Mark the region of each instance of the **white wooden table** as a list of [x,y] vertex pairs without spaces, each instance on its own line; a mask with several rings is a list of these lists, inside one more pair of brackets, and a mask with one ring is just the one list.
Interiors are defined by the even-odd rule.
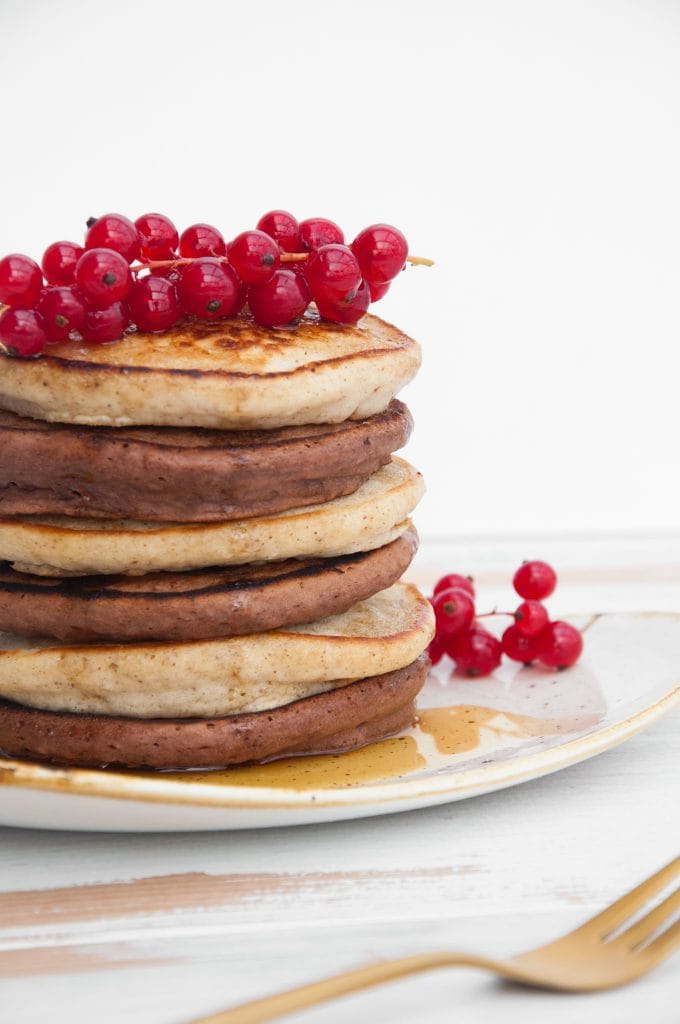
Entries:
[[[501,955],[546,941],[588,916],[680,851],[680,715],[676,714],[600,757],[532,783],[473,800],[406,814],[312,827],[216,834],[132,835],[80,834],[0,829],[0,1020],[5,1024],[177,1024],[234,1003],[378,958],[440,947],[462,947]],[[490,1024],[520,1021],[524,1024],[677,1022],[680,1016],[680,957],[625,991],[585,996],[563,996],[513,989],[472,971],[444,971],[405,981],[288,1018],[294,1024],[339,1024],[347,1021]],[[425,582],[444,570],[475,570],[482,604],[509,603],[509,574],[522,557],[545,557],[561,568],[561,587],[551,602],[552,612],[651,609],[680,610],[680,537],[664,538],[467,542],[426,546],[413,574]]]

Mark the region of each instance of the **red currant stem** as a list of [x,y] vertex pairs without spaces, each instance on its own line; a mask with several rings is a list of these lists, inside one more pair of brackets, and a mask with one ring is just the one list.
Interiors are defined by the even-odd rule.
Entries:
[[[134,265],[130,268],[133,274],[146,270],[152,271],[157,269],[185,265],[195,262],[195,258],[175,258],[170,260],[152,261],[144,263],[139,263]],[[213,257],[220,260],[226,261],[226,257]]]
[[498,616],[508,616],[514,618],[515,616],[514,612],[501,611],[497,609],[491,611],[486,613],[479,613],[475,615],[475,618],[480,618]]
[[420,265],[429,267],[434,265],[435,261],[426,257],[412,256],[407,256],[407,261],[413,265]]
[[[189,258],[176,258],[167,260],[151,261],[136,264],[131,267],[131,271],[136,274],[146,270],[153,271],[158,269],[186,265],[201,257],[191,257]],[[280,256],[280,263],[301,262],[308,260],[310,253],[292,253],[282,252]],[[415,265],[434,266],[434,261],[425,257],[409,256],[406,261]],[[228,262],[228,256],[212,256],[221,262]]]
[[279,257],[281,263],[292,262],[300,262],[308,260],[310,254],[306,252],[304,253],[296,253],[282,252]]

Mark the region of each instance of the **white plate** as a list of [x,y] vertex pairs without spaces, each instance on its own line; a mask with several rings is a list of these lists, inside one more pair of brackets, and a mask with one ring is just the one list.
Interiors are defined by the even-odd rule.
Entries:
[[289,759],[262,766],[211,772],[153,773],[63,769],[0,758],[0,823],[25,827],[109,831],[185,831],[285,826],[383,814],[462,799],[521,783],[576,763],[612,747],[662,716],[680,701],[680,616],[666,613],[610,614],[571,620],[586,631],[584,656],[577,666],[562,673],[504,663],[492,677],[475,681],[451,677],[449,661],[432,671],[419,702],[420,724],[408,733],[344,755]]

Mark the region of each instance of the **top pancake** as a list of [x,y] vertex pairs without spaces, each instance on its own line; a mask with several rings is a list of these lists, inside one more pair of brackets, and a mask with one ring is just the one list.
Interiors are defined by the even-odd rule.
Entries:
[[315,423],[333,423],[366,418],[382,411],[401,388],[414,376],[420,363],[419,345],[392,325],[368,314],[355,327],[322,322],[311,310],[293,331],[263,329],[247,317],[209,322],[187,318],[167,332],[156,334],[136,332],[108,345],[92,345],[70,341],[52,345],[37,359],[16,359],[0,354],[0,408],[45,421],[102,426],[144,425],[202,427],[232,430],[268,429]]

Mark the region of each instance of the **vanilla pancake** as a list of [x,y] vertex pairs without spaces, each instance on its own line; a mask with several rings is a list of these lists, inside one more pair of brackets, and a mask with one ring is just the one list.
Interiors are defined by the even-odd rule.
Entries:
[[266,515],[293,508],[326,502],[357,489],[407,441],[413,426],[409,411],[401,402],[393,401],[386,411],[364,420],[283,428],[266,431],[226,431],[172,427],[90,427],[48,423],[0,411],[0,514],[40,514],[194,522],[219,521]]
[[0,698],[47,710],[144,718],[217,717],[263,711],[342,686],[351,681],[396,670],[414,661],[427,647],[435,631],[432,607],[414,586],[398,583],[336,616],[277,631],[197,642],[60,645],[52,641],[31,641],[13,634],[0,634]]
[[353,494],[319,505],[286,511],[270,516],[207,524],[162,524],[129,520],[76,519],[68,517],[6,517],[0,520],[0,561],[8,561],[18,571],[47,575],[138,574],[160,571],[175,571],[305,557],[328,557],[373,549],[391,542],[405,531],[407,518],[425,492],[421,475],[403,459],[395,458],[377,472]]
[[0,565],[0,631],[73,641],[110,640],[115,642],[153,640],[183,641],[260,632],[334,615],[397,582],[410,563],[417,548],[417,535],[412,527],[390,544],[370,551],[322,559],[299,559],[175,573],[154,573],[138,576],[84,576],[61,578],[22,574]]
[[412,725],[416,718],[415,698],[425,681],[429,660],[423,655],[406,667],[382,675],[371,677],[269,711],[210,719],[141,719],[43,711],[0,700],[0,750],[8,755],[82,766],[171,769],[220,767],[270,760],[291,755],[341,752],[390,736]]
[[311,310],[293,331],[281,331],[258,326],[248,317],[212,322],[187,319],[162,334],[133,333],[107,346],[68,341],[52,345],[37,359],[20,359],[0,356],[0,408],[22,415],[54,422],[108,426],[154,425],[249,430],[367,418],[384,410],[398,391],[416,374],[421,358],[418,343],[376,316],[366,315],[355,327],[322,322]]

